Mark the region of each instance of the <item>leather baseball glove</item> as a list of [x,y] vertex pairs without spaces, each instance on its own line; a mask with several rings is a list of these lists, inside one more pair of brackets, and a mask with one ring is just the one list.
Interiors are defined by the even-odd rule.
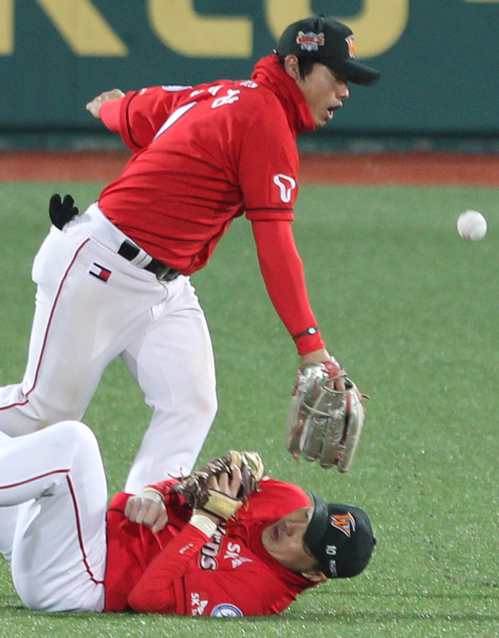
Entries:
[[[321,467],[328,468],[336,465],[339,472],[346,472],[350,467],[361,434],[365,416],[364,398],[368,398],[361,394],[353,382],[344,373],[331,377],[331,366],[326,362],[319,364],[309,364],[299,369],[289,411],[287,429],[287,449],[297,460],[301,454],[308,462],[318,460]],[[331,389],[327,384],[340,376],[344,378],[346,391]]]
[[[211,460],[206,466],[192,472],[189,476],[181,478],[172,488],[172,492],[182,495],[190,506],[194,509],[202,509],[226,520],[235,514],[241,505],[246,503],[251,493],[257,489],[259,483],[264,475],[264,465],[258,453],[246,451],[231,451],[225,456]],[[208,484],[210,477],[226,473],[231,476],[231,462],[240,468],[242,476],[242,483],[236,498],[233,498],[214,489],[210,488]]]

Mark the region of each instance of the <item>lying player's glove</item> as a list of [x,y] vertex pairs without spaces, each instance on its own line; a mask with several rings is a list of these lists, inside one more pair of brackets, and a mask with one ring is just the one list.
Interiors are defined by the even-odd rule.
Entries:
[[[223,457],[213,459],[204,467],[194,471],[188,476],[180,479],[172,488],[172,492],[182,495],[190,506],[194,509],[201,509],[226,520],[234,516],[237,511],[248,499],[252,492],[256,490],[264,474],[264,465],[258,453],[245,451],[243,452],[231,451]],[[242,484],[235,499],[208,486],[210,477],[226,473],[231,477],[231,462],[240,468],[242,477]]]
[[[339,472],[346,472],[350,467],[361,433],[365,416],[363,401],[365,397],[361,395],[354,383],[338,368],[325,363],[309,364],[299,369],[288,416],[287,437],[287,448],[296,459],[301,455],[308,461],[318,460],[321,467],[328,468],[336,465]],[[346,391],[332,390],[327,383],[344,376]]]
[[49,214],[52,224],[60,230],[79,213],[79,209],[74,204],[74,200],[69,194],[65,196],[63,201],[59,194],[54,194],[51,198],[49,204]]

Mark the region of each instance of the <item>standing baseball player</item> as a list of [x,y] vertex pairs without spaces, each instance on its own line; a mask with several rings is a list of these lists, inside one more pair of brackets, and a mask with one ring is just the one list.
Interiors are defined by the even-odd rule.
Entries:
[[[142,495],[116,494],[107,510],[106,478],[96,438],[87,426],[70,420],[25,436],[11,438],[0,432],[0,544],[10,546],[12,576],[17,592],[27,607],[48,612],[67,611],[129,611],[196,616],[258,616],[282,612],[302,591],[332,578],[356,577],[368,564],[375,542],[369,519],[363,510],[349,505],[328,504],[316,494],[310,499],[299,487],[265,477],[261,458],[254,452],[231,452],[229,458],[217,459],[185,479],[170,479],[145,489]],[[4,533],[13,526],[3,524],[15,511],[18,506],[16,531],[9,540]]]
[[348,81],[370,86],[380,74],[355,60],[352,31],[345,25],[322,17],[305,19],[288,27],[278,42],[277,52],[258,61],[250,80],[214,82],[193,87],[154,87],[124,94],[116,89],[102,94],[86,105],[91,114],[120,136],[135,153],[118,178],[103,190],[98,200],[79,216],[71,198],[52,197],[49,211],[54,224],[35,259],[32,276],[38,287],[27,369],[22,383],[0,388],[0,430],[14,437],[60,421],[82,417],[108,364],[119,355],[142,390],[154,414],[126,483],[126,491],[138,493],[143,486],[167,476],[190,473],[213,421],[217,406],[213,356],[208,327],[188,276],[206,265],[217,243],[235,218],[244,215],[251,222],[262,274],[272,302],[295,343],[303,365],[325,363],[334,388],[344,389],[344,372],[327,350],[308,299],[302,262],[292,236],[293,209],[298,193],[298,166],[297,135],[325,125],[349,96]]

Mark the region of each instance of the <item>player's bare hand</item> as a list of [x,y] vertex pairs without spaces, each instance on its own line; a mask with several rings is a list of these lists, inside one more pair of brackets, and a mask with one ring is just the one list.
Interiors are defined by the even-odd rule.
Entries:
[[99,119],[99,115],[101,106],[106,102],[111,101],[122,98],[125,94],[119,89],[113,89],[109,91],[105,91],[86,104],[86,109],[91,113],[94,118]]
[[232,475],[230,478],[227,472],[222,473],[218,476],[213,476],[209,478],[208,485],[210,488],[236,499],[242,482],[242,476],[240,468],[232,462],[230,466]]
[[345,390],[346,392],[345,380],[344,382],[345,377],[343,376],[332,380],[327,383],[327,385],[330,389],[344,392]]
[[151,491],[135,496],[131,496],[126,503],[124,514],[130,521],[147,526],[155,533],[161,531],[165,526],[168,520],[166,507],[160,494]]
[[[193,509],[193,515],[203,515],[218,524],[222,520],[226,520],[236,513],[243,503],[237,496],[242,484],[242,476],[240,468],[232,462],[230,466],[231,476],[226,471],[216,476],[211,476],[208,482],[208,486],[210,490],[210,497],[202,509]],[[228,504],[226,496],[231,497]]]

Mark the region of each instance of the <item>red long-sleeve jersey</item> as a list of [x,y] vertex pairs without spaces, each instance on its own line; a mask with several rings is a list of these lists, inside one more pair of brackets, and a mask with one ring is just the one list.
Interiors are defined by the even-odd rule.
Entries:
[[[260,489],[251,496],[247,505],[238,512],[236,519],[220,525],[210,539],[202,532],[188,522],[192,510],[180,500],[170,500],[167,526],[155,535],[145,526],[131,523],[123,514],[128,494],[118,494],[111,502],[108,514],[108,556],[105,582],[106,594],[106,611],[125,611],[131,609],[145,613],[157,613],[199,616],[258,616],[281,612],[295,599],[296,595],[314,585],[309,580],[287,569],[269,555],[263,546],[261,538],[263,529],[296,509],[310,505],[310,498],[297,486],[267,478],[261,482]],[[155,487],[164,491],[170,481]]]
[[295,246],[289,224],[294,218],[293,207],[298,194],[298,172],[299,164],[296,135],[316,128],[311,111],[296,83],[280,66],[276,55],[263,59],[257,64],[251,80],[225,80],[193,87],[155,87],[127,93],[119,102],[119,113],[114,112],[110,102],[101,109],[103,122],[117,132],[134,153],[121,175],[104,189],[99,198],[100,208],[114,224],[153,256],[185,275],[191,274],[206,265],[216,245],[234,219],[244,214],[252,222],[262,271],[271,300],[289,332],[295,338],[300,355],[325,347],[320,333],[308,334],[307,330],[317,324],[308,300],[302,263]]

